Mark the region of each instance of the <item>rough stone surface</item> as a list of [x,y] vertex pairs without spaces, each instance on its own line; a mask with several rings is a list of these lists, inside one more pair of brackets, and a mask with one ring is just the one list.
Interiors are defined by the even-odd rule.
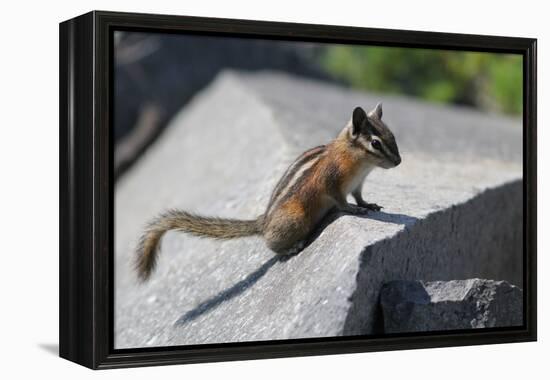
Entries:
[[512,326],[519,326],[523,324],[522,290],[504,281],[496,281],[480,279],[467,279],[469,280],[424,282],[418,281],[393,281],[386,284],[382,287],[380,294],[385,333],[419,332]]
[[[199,94],[173,119],[170,126],[145,154],[115,185],[115,344],[117,348],[318,337],[378,333],[380,323],[378,303],[381,285],[392,280],[420,280],[429,281],[489,278],[522,286],[522,208],[521,121],[462,108],[426,104],[412,99],[354,92],[337,86],[269,72],[250,74],[225,72]],[[395,134],[404,162],[392,170],[375,170],[368,178],[362,195],[367,201],[379,203],[385,209],[364,216],[336,215],[324,225],[311,245],[289,261],[279,262],[258,236],[223,242],[196,238],[172,231],[165,236],[156,272],[148,283],[139,285],[131,268],[136,243],[146,222],[165,208],[176,207],[203,214],[240,218],[252,218],[263,213],[274,185],[289,163],[303,150],[331,140],[347,121],[356,104],[370,109],[379,101],[384,101],[384,118]]]

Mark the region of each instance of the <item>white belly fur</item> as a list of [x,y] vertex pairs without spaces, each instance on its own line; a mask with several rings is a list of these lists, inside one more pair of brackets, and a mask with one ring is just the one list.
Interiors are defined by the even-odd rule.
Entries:
[[352,181],[350,181],[344,189],[344,195],[348,195],[349,194],[363,183],[365,179],[368,175],[375,167],[376,166],[366,165],[363,169],[362,167],[361,173],[360,173],[354,177]]

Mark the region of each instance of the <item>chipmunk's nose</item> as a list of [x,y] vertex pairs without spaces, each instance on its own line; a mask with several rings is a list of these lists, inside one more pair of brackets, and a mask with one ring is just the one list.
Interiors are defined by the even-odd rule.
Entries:
[[400,156],[397,156],[396,160],[394,162],[395,166],[398,166],[401,162],[402,160]]

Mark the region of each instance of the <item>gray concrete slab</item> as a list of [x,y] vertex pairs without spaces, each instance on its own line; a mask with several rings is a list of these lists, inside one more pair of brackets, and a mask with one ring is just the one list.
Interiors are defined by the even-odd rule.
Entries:
[[[245,74],[226,71],[187,105],[172,121],[164,134],[116,184],[115,201],[115,347],[120,348],[317,337],[374,333],[377,328],[379,290],[384,282],[401,279],[434,281],[482,277],[522,284],[522,216],[521,121],[462,108],[425,104],[412,99],[365,94],[336,86],[275,73]],[[385,207],[382,212],[361,216],[342,215],[325,227],[314,242],[300,254],[284,263],[276,260],[260,238],[253,237],[224,242],[196,238],[172,232],[165,236],[157,269],[148,283],[139,285],[130,268],[135,246],[145,222],[166,208],[177,207],[203,214],[247,219],[262,214],[271,190],[284,170],[300,151],[331,140],[347,121],[354,106],[372,107],[379,101],[384,101],[384,117],[396,136],[404,162],[392,170],[376,170],[369,176],[362,196]]]
[[381,290],[380,299],[384,323],[384,333],[422,332],[431,331],[460,330],[476,328],[486,328],[522,326],[523,322],[523,309],[522,305],[523,293],[521,289],[504,281],[497,281],[482,279],[467,279],[469,280],[424,282],[420,281],[394,281],[384,284]]

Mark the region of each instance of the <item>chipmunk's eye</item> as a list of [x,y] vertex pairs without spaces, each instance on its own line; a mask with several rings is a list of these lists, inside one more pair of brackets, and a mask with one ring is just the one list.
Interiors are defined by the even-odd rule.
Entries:
[[379,140],[372,140],[371,142],[371,146],[375,149],[377,150],[381,150],[381,144]]

